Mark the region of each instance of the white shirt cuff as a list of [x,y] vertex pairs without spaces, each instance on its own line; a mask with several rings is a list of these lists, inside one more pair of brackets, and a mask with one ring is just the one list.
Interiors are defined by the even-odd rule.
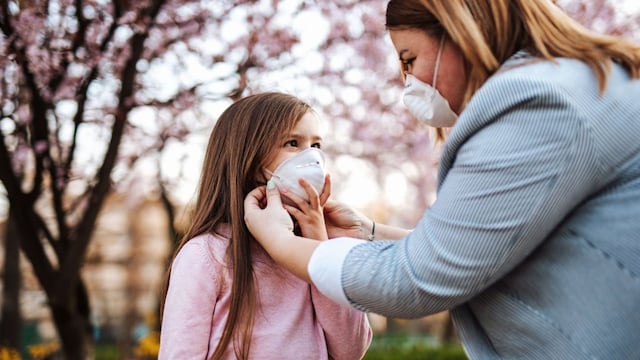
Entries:
[[340,305],[351,306],[347,298],[342,286],[342,271],[344,259],[352,248],[367,241],[359,239],[344,237],[323,241],[313,252],[308,265],[308,272],[312,282],[321,293]]

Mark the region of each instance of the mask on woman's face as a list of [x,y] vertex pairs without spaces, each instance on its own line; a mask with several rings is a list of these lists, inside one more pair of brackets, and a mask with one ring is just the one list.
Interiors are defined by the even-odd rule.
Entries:
[[451,109],[448,102],[439,92],[435,87],[436,84],[440,60],[444,45],[444,35],[443,35],[437,55],[434,72],[433,86],[421,81],[411,74],[406,74],[403,102],[410,112],[419,120],[433,127],[452,127],[455,123],[457,119],[457,115]]
[[[324,185],[325,175],[325,161],[323,152],[317,148],[308,148],[287,159],[280,163],[276,169],[272,172],[267,169],[264,170],[273,176],[272,178],[280,189],[285,189],[297,195],[307,201],[309,201],[309,197],[298,181],[299,178],[303,178],[313,186],[319,195]],[[285,197],[281,197],[284,203],[289,205],[296,206]]]

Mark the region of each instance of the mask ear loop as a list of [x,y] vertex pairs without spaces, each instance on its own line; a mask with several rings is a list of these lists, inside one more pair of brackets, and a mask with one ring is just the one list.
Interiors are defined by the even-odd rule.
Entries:
[[265,168],[262,169],[269,174],[272,178],[276,178],[276,179],[280,180],[280,177],[265,167]]
[[436,89],[437,76],[438,74],[441,56],[444,48],[445,36],[444,32],[441,37],[435,65],[433,83],[433,88]]

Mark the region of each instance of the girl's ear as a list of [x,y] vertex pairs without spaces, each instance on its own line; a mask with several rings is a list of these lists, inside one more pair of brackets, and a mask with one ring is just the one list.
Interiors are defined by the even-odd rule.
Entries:
[[269,175],[261,168],[258,172],[256,176],[256,182],[260,185],[266,185],[267,182],[271,176]]

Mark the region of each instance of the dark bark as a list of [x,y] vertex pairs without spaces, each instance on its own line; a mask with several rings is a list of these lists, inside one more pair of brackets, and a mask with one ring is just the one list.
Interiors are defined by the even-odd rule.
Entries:
[[5,255],[3,273],[2,312],[0,320],[0,345],[17,350],[21,348],[21,341],[20,336],[22,328],[22,320],[20,308],[19,297],[21,283],[20,266],[19,238],[11,215],[6,223],[5,246]]

